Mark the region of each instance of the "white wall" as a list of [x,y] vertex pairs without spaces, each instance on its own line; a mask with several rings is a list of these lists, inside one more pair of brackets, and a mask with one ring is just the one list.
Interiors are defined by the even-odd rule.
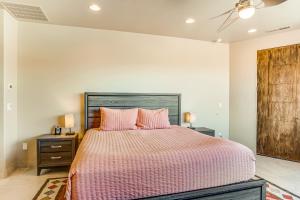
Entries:
[[300,43],[300,30],[293,31],[277,34],[245,41],[230,44],[230,139],[234,140],[248,146],[253,150],[256,151],[256,116],[257,112],[256,110],[257,100],[256,96],[257,72],[256,54],[258,50]]
[[[16,167],[17,159],[16,157],[18,140],[17,117],[17,70],[18,64],[17,60],[18,46],[18,35],[17,37],[18,29],[18,22],[6,12],[4,12],[4,25],[5,29],[4,34],[4,105],[5,109],[4,118],[4,128],[5,134],[6,164],[7,174],[10,174]],[[9,111],[7,107],[8,103],[11,108]],[[13,87],[9,87],[10,84]]]
[[[83,118],[83,100],[82,95],[85,91],[104,92],[149,92],[182,93],[182,112],[191,111],[197,113],[198,119],[195,124],[214,128],[228,138],[229,106],[229,45],[185,39],[121,32],[42,24],[23,22],[19,22],[19,53],[18,78],[19,140],[29,142],[29,152],[19,151],[20,166],[35,164],[35,154],[34,137],[49,132],[52,126],[56,124],[58,116],[71,112],[76,114],[77,131]],[[217,103],[222,103],[223,107],[219,108]]]
[[[0,20],[1,26],[0,32],[1,37],[0,41],[0,50],[1,48],[0,57],[1,57],[0,61],[1,69],[0,77],[1,85],[0,94],[1,98],[0,103],[1,103],[0,110],[0,135],[1,133],[0,142],[0,177],[4,177],[12,172],[16,167],[17,160],[16,156],[18,139],[17,126],[17,53],[18,39],[17,35],[18,31],[18,25],[17,21],[10,16],[6,11],[0,10],[1,16]],[[8,104],[10,104],[12,109],[10,110],[6,109]],[[13,85],[12,89],[7,88],[9,84]]]
[[3,41],[4,35],[4,20],[3,22],[4,17],[3,10],[0,9],[0,178],[1,178],[5,177],[6,173],[5,164],[6,166],[5,157],[5,149],[4,130],[4,122],[3,124],[4,116],[4,64],[3,60],[4,56],[4,39]]

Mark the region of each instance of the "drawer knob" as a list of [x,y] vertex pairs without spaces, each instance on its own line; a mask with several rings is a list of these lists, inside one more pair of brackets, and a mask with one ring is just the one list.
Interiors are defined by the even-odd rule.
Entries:
[[52,150],[53,149],[62,148],[62,146],[60,145],[51,145]]
[[54,160],[61,159],[63,157],[61,156],[52,156],[51,159]]

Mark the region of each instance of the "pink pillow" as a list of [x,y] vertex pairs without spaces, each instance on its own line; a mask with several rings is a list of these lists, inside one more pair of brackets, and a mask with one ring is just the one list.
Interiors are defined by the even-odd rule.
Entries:
[[143,109],[139,108],[138,113],[137,125],[139,128],[146,129],[159,129],[170,128],[170,124],[168,114],[168,109],[162,108],[163,109],[151,110]]
[[137,129],[136,124],[138,114],[138,110],[137,108],[131,109],[112,109],[101,107],[100,110],[101,118],[100,125],[100,129],[103,130],[108,131],[127,130],[132,130]]

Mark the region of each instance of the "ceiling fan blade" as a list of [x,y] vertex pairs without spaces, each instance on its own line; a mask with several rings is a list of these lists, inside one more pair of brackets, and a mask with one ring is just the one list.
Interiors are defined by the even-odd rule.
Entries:
[[259,9],[264,8],[264,4],[265,3],[261,2],[254,6],[255,7],[255,9]]
[[209,18],[211,20],[218,18],[230,13],[231,12],[235,10],[235,8],[233,8],[219,15]]
[[263,4],[264,2],[264,7],[269,7],[278,5],[287,1],[288,0],[262,0]]
[[234,12],[235,11],[231,11],[227,17],[220,26],[218,30],[218,32],[220,28],[221,30],[225,25],[226,27],[226,25],[229,21],[231,17]]
[[225,25],[225,24],[218,29],[217,32],[219,33],[223,31],[238,20],[239,19],[241,18],[237,17],[235,18],[233,18],[229,23]]

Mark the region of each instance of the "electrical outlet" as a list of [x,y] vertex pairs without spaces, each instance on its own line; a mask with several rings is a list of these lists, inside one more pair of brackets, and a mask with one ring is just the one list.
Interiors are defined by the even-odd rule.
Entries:
[[10,111],[12,110],[12,103],[7,103],[7,110]]
[[223,106],[222,102],[219,102],[218,105],[219,108],[221,109]]
[[22,149],[25,150],[29,149],[28,148],[27,143],[23,143],[22,145]]

